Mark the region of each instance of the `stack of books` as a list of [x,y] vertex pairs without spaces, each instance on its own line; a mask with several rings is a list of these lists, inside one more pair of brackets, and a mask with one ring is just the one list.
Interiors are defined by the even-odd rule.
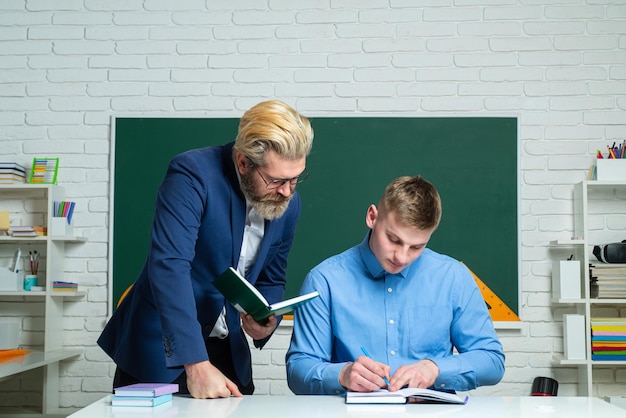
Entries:
[[112,398],[112,406],[117,406],[152,407],[164,404],[172,401],[173,393],[176,393],[180,390],[178,384],[155,383],[139,383],[120,387],[114,389],[114,395]]
[[14,237],[35,237],[38,235],[36,230],[34,226],[11,226],[9,229],[9,234]]
[[26,171],[25,167],[17,163],[9,162],[0,162],[0,184],[18,184],[26,182]]
[[68,292],[72,292],[77,291],[78,287],[78,284],[73,282],[57,281],[53,281],[53,291],[57,292],[61,292],[65,291]]
[[597,298],[626,298],[626,264],[610,263],[595,263],[590,265],[590,281],[591,296]]
[[591,346],[592,356],[592,360],[617,361],[621,361],[626,360],[626,318],[595,318],[591,317],[591,329],[592,341]]

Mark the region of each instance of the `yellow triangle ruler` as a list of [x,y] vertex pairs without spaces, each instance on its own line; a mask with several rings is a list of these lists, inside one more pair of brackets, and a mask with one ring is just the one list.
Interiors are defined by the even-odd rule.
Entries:
[[470,269],[469,270],[476,282],[487,305],[493,321],[521,321],[518,315],[513,312],[485,283]]

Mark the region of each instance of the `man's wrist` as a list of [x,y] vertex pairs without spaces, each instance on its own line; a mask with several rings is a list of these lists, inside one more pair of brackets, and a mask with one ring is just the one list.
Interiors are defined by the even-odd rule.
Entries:
[[349,362],[343,366],[338,376],[338,379],[339,383],[343,388],[347,390],[348,388],[348,380],[345,375],[349,373],[349,369],[353,363]]
[[432,365],[432,367],[435,372],[435,378],[439,377],[440,371],[439,367],[435,361],[431,359],[424,359]]

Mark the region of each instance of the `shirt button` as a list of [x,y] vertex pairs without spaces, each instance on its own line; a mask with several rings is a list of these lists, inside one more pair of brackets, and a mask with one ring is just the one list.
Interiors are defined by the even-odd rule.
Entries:
[[392,356],[395,356],[396,352],[393,350],[391,350],[390,353]]
[[387,289],[388,293],[392,293],[393,291],[393,290],[391,287]]
[[394,324],[394,320],[392,318],[390,321],[389,319],[389,324],[393,325]]
[[444,388],[445,386],[445,384],[443,383],[439,385],[441,386],[439,387]]

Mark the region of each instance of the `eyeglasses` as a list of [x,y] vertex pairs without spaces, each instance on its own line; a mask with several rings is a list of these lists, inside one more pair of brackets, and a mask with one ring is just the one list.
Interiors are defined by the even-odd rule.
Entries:
[[265,184],[267,190],[274,190],[282,186],[286,183],[289,183],[293,188],[297,184],[303,182],[309,177],[309,173],[305,168],[304,172],[297,176],[289,179],[274,179],[266,180],[265,178],[256,165],[253,165],[253,167],[259,175]]

